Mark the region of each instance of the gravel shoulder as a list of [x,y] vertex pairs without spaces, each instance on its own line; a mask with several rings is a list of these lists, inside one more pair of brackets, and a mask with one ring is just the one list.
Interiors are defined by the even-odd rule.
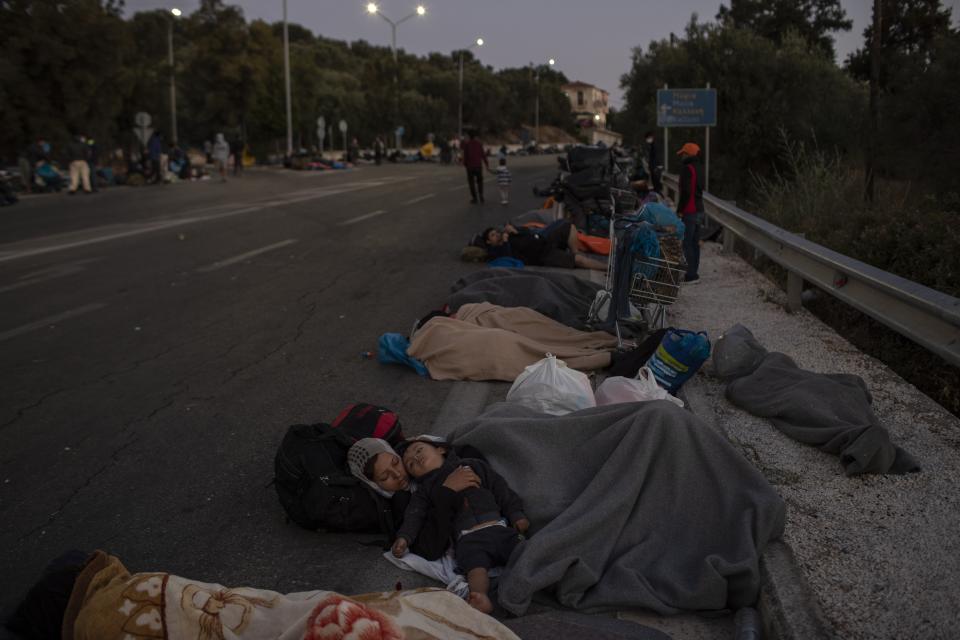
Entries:
[[722,254],[719,245],[705,244],[699,283],[685,287],[668,320],[673,326],[708,331],[712,341],[738,322],[749,328],[768,350],[785,352],[804,368],[823,373],[847,373],[862,376],[874,397],[874,409],[897,443],[916,457],[923,469],[921,474],[845,477],[838,458],[790,439],[775,429],[769,421],[750,415],[725,400],[723,383],[711,376],[710,362],[692,383],[719,426],[779,491],[788,506],[785,542],[792,548],[798,565],[835,636],[851,640],[873,638],[955,638],[960,615],[960,520],[960,421],[877,360],[858,351],[840,335],[806,311],[789,315],[784,309],[785,293],[737,257]]

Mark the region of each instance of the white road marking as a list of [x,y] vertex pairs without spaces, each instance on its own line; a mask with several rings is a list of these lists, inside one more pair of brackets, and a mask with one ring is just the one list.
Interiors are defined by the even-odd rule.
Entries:
[[101,258],[91,258],[53,266],[30,273],[20,277],[17,282],[1,287],[0,288],[0,293],[4,293],[50,280],[82,272],[85,268],[85,264],[99,260]]
[[0,342],[10,339],[29,332],[55,324],[63,320],[98,310],[106,306],[105,304],[96,303],[92,303],[48,317],[44,318],[28,324],[0,333]]
[[430,193],[425,195],[412,199],[402,203],[402,207],[403,206],[414,204],[434,197],[435,195],[434,193]]
[[298,242],[298,239],[290,239],[256,249],[234,257],[213,263],[204,267],[198,268],[197,272],[205,273],[238,263],[261,254],[269,252]]
[[338,226],[345,226],[350,225],[387,213],[387,210],[383,210],[381,209],[344,221],[338,224]]
[[[223,211],[234,204],[221,205],[189,211],[183,217],[110,225],[27,240],[0,246],[0,263],[18,259],[140,235],[170,228],[219,219],[328,196],[415,179],[411,176],[376,180],[356,181],[330,187],[296,191],[286,194],[282,198],[251,203],[253,206]],[[215,213],[197,214],[220,210]],[[49,242],[55,244],[39,244]]]
[[460,185],[448,189],[445,191],[456,191],[467,188],[467,185],[460,184]]

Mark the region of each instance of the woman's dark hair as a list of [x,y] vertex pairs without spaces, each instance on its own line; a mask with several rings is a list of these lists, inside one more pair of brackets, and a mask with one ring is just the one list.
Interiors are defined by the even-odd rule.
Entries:
[[369,480],[374,481],[374,468],[376,459],[378,454],[376,455],[370,456],[364,466],[363,471],[364,476]]
[[484,246],[489,246],[488,238],[491,231],[497,231],[497,227],[487,227],[482,233],[481,239]]

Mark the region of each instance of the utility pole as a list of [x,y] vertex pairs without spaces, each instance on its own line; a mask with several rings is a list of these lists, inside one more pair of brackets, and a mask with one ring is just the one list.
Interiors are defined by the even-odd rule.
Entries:
[[283,0],[283,35],[284,57],[285,83],[286,109],[287,135],[287,147],[286,154],[288,158],[292,158],[293,148],[292,123],[291,88],[289,52],[289,41],[287,11],[287,0]]
[[[175,67],[173,43],[173,24],[174,20],[170,19],[168,26],[168,61],[170,68],[170,98],[171,120],[171,129],[172,143],[176,144],[178,140],[178,133],[176,109],[176,96]],[[170,10],[174,17],[180,16],[181,11],[177,8]]]
[[870,47],[871,65],[869,98],[870,124],[870,138],[867,147],[865,186],[865,202],[872,204],[875,198],[875,188],[876,160],[880,122],[879,103],[881,54],[881,37],[882,27],[881,0],[874,0],[872,34]]

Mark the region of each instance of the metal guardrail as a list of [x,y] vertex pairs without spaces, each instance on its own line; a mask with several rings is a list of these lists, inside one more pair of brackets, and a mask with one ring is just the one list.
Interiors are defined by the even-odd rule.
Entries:
[[[704,193],[704,204],[707,214],[724,228],[724,250],[732,253],[737,239],[742,240],[787,270],[787,308],[794,311],[802,307],[801,296],[804,282],[808,282],[873,318],[938,355],[954,366],[960,366],[960,299],[940,292],[841,254],[787,231],[710,194]],[[664,175],[663,179],[669,194],[675,199],[677,188],[677,175]]]

